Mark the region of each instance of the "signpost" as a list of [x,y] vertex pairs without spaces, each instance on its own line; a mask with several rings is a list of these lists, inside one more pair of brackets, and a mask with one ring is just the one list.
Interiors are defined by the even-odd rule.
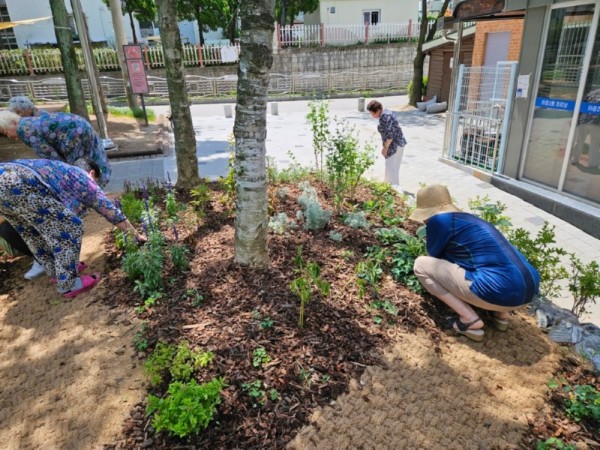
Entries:
[[127,67],[128,75],[133,95],[134,94],[139,94],[144,115],[145,126],[148,126],[148,119],[143,94],[147,94],[149,90],[144,64],[142,49],[141,45],[133,44],[123,46],[125,60]]

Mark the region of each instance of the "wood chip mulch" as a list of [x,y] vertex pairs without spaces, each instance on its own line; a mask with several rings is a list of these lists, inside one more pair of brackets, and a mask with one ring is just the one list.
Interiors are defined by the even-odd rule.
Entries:
[[[145,402],[136,406],[124,426],[122,438],[114,448],[203,448],[280,448],[292,439],[318,406],[326,405],[348,389],[349,381],[360,376],[367,366],[379,363],[382,349],[394,336],[398,329],[419,327],[428,330],[434,342],[439,342],[441,334],[432,316],[423,309],[423,297],[385,277],[378,295],[390,301],[398,308],[398,315],[386,317],[382,324],[374,323],[370,295],[359,299],[355,266],[369,247],[378,243],[371,230],[351,229],[333,218],[328,229],[315,232],[305,231],[301,226],[287,235],[269,235],[270,268],[266,270],[247,269],[234,264],[234,220],[219,200],[218,188],[213,185],[215,198],[198,228],[178,223],[178,235],[192,251],[190,270],[182,273],[169,268],[165,272],[165,294],[160,302],[141,317],[148,324],[146,333],[151,349],[159,339],[174,344],[185,340],[193,346],[216,354],[212,365],[197,377],[201,383],[217,376],[225,377],[227,383],[215,419],[199,436],[185,440],[167,437],[165,433],[155,434],[145,413]],[[298,326],[299,300],[288,288],[295,275],[295,256],[300,245],[304,261],[319,263],[322,277],[331,284],[331,295],[326,298],[314,296],[306,307],[304,328]],[[110,238],[107,247],[113,265],[107,286],[107,300],[111,305],[132,308],[141,305],[141,299],[121,270],[119,254]],[[283,200],[270,193],[270,208],[277,213],[284,212],[291,218],[296,217],[298,188],[289,184],[289,195]],[[267,398],[263,405],[257,405],[241,385],[257,379],[263,380],[266,392],[275,388],[280,396],[275,402]],[[272,360],[261,368],[252,366],[252,351],[263,346]],[[186,295],[187,289],[194,289],[204,297],[202,303],[195,307]],[[356,196],[356,205],[371,197],[370,190],[360,187]],[[324,208],[333,209],[323,186],[317,186]],[[337,243],[327,237],[331,229],[341,233],[344,241]],[[267,318],[273,321],[273,327],[262,327],[261,322]],[[414,232],[416,225],[407,222],[408,231]],[[160,396],[165,392],[151,392]]]

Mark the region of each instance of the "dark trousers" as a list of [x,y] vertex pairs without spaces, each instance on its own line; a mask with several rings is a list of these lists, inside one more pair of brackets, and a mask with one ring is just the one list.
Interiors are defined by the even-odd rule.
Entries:
[[28,256],[32,256],[32,252],[30,251],[25,242],[14,228],[9,222],[5,221],[0,224],[0,237],[4,239],[12,248],[23,254]]

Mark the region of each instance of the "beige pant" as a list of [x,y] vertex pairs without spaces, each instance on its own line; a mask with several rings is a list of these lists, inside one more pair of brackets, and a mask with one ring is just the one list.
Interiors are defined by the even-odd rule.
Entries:
[[508,306],[502,306],[489,303],[475,295],[470,289],[472,281],[465,279],[465,270],[456,264],[440,259],[428,256],[420,256],[415,260],[414,267],[414,273],[428,292],[437,297],[450,293],[468,304],[487,310],[502,312],[512,311],[522,307]]
[[396,153],[389,157],[385,159],[385,166],[384,181],[394,186],[399,186],[399,172],[402,160],[404,150],[404,146],[398,146]]

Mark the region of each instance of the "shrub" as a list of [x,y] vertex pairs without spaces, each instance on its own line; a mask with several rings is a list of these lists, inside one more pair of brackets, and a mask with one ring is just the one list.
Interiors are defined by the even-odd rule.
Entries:
[[506,234],[512,225],[508,216],[507,216],[502,213],[506,210],[507,206],[499,201],[495,203],[490,203],[490,199],[487,195],[483,197],[477,196],[474,199],[470,199],[468,203],[473,214],[492,224],[499,229],[502,233]]
[[292,226],[288,217],[286,213],[280,213],[275,216],[270,218],[268,225],[268,228],[272,230],[276,234],[285,234]]
[[574,303],[571,311],[579,317],[586,312],[586,308],[590,303],[595,304],[598,297],[600,297],[600,268],[598,262],[593,261],[585,266],[575,255],[571,255],[571,276],[569,284],[569,290],[573,295],[574,299]]
[[304,211],[302,218],[305,221],[304,228],[308,230],[316,230],[321,229],[327,226],[331,217],[331,213],[323,208],[318,201],[316,190],[306,181],[298,185],[302,192],[298,198],[298,202]]
[[302,254],[302,246],[298,246],[295,261],[296,268],[293,271],[298,275],[290,284],[290,288],[292,292],[300,298],[300,305],[299,326],[304,327],[304,315],[305,305],[308,304],[312,296],[312,291],[314,287],[322,296],[328,296],[330,291],[330,286],[328,282],[322,279],[319,265],[313,262],[305,263]]
[[323,156],[327,149],[330,138],[328,110],[328,103],[316,101],[312,101],[308,103],[309,111],[307,119],[311,127],[313,138],[313,148],[315,159],[315,169],[321,173],[323,172]]
[[526,230],[519,228],[512,230],[508,233],[508,239],[525,257],[538,271],[540,276],[540,294],[549,298],[556,297],[560,292],[559,280],[568,278],[568,273],[564,266],[561,265],[561,258],[568,253],[562,248],[554,246],[556,242],[554,228],[546,221],[534,240],[531,238],[530,233]]
[[370,225],[365,216],[364,213],[359,211],[354,213],[349,213],[343,218],[343,223],[352,228],[357,229],[357,228],[368,229]]
[[119,206],[124,215],[129,219],[131,223],[140,223],[141,218],[144,210],[144,202],[140,199],[137,198],[134,192],[126,192],[120,197],[119,201],[120,205]]

